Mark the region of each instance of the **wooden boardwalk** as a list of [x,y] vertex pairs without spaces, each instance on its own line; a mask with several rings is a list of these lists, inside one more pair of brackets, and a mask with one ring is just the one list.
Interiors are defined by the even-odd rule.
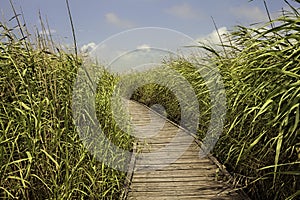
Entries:
[[146,107],[133,101],[128,101],[129,110],[132,117],[132,122],[135,126],[136,137],[139,138],[136,149],[137,153],[132,156],[131,165],[129,169],[128,178],[129,182],[125,198],[129,200],[140,200],[197,199],[213,199],[217,200],[226,199],[247,199],[246,196],[233,190],[228,184],[223,181],[219,180],[221,176],[221,171],[218,167],[215,159],[210,157],[199,158],[200,147],[192,136],[179,127],[153,112]]

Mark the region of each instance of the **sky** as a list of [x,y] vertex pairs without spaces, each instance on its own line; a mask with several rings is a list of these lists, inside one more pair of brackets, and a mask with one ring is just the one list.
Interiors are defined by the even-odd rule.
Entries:
[[[92,42],[98,43],[112,35],[131,28],[148,27],[159,27],[173,29],[184,33],[195,39],[200,37],[204,37],[214,31],[214,26],[211,17],[213,17],[216,23],[219,28],[225,27],[229,29],[238,24],[247,25],[257,22],[266,21],[267,17],[262,0],[255,0],[251,2],[247,0],[183,0],[98,0],[70,0],[70,6],[79,45],[83,45]],[[52,35],[63,38],[71,38],[71,30],[65,0],[13,0],[14,6],[20,14],[22,9],[26,22],[30,27],[39,26],[39,17],[38,12],[40,11],[43,19],[48,20]],[[269,0],[266,4],[274,17],[283,7],[287,7],[283,0]],[[8,20],[14,15],[8,0],[0,0],[0,13]]]
[[[212,18],[213,18],[221,34],[233,29],[234,25],[242,25],[247,26],[253,23],[268,21],[266,10],[264,6],[263,0],[254,0],[250,2],[247,0],[105,0],[69,0],[78,45],[80,49],[84,51],[94,49],[100,42],[105,48],[111,41],[106,40],[117,34],[122,35],[121,32],[146,27],[159,27],[164,33],[156,34],[156,37],[149,35],[152,41],[144,41],[136,42],[137,39],[146,38],[141,31],[138,35],[135,31],[125,37],[117,37],[118,41],[127,45],[136,45],[136,49],[147,49],[154,40],[161,42],[167,40],[172,41],[165,35],[173,34],[174,44],[178,46],[178,38],[175,32],[179,32],[183,38],[186,36],[197,41],[209,39],[214,42],[218,39]],[[41,34],[51,34],[56,41],[65,44],[72,44],[72,33],[65,0],[12,0],[18,14],[23,12],[27,27],[34,30],[36,26],[40,29],[39,11],[44,22],[48,21],[50,29],[44,33],[40,31]],[[271,13],[271,17],[274,18],[279,15],[282,9],[288,7],[283,0],[266,0],[268,8]],[[1,21],[7,21],[14,15],[8,0],[0,0]],[[120,47],[115,47],[119,49],[119,55],[125,50]],[[12,26],[16,23],[12,21],[8,24]]]

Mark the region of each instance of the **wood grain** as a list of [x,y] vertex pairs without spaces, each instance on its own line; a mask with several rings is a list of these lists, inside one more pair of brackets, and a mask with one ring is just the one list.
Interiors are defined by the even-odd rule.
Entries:
[[134,154],[134,167],[130,167],[131,172],[130,183],[127,194],[123,198],[130,200],[141,200],[198,199],[212,199],[217,200],[226,199],[234,199],[238,200],[250,199],[243,193],[235,190],[226,182],[222,181],[222,176],[220,168],[216,163],[216,159],[210,155],[204,158],[199,157],[200,148],[199,143],[191,134],[160,116],[143,105],[132,101],[128,101],[128,108],[132,118],[132,122],[136,127],[136,131],[139,131],[139,136],[143,135],[143,138],[136,137],[136,147],[138,153]]

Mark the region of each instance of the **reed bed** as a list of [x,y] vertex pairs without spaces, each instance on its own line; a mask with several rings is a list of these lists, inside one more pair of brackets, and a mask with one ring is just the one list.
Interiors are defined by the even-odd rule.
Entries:
[[[114,118],[112,104],[121,102],[120,100],[112,102],[112,97],[115,91],[122,96],[126,96],[150,106],[157,104],[163,105],[166,110],[157,110],[178,124],[182,121],[180,102],[189,97],[182,95],[183,99],[178,99],[172,88],[180,88],[180,82],[161,85],[154,83],[158,74],[165,76],[169,81],[186,79],[192,87],[198,100],[200,113],[197,133],[200,139],[204,138],[209,125],[212,108],[207,83],[219,81],[209,74],[215,65],[222,76],[226,94],[227,104],[226,120],[223,132],[212,152],[227,168],[234,178],[233,182],[236,187],[243,188],[252,199],[300,199],[300,128],[299,124],[300,108],[300,67],[299,63],[300,19],[298,9],[291,7],[292,12],[284,12],[281,17],[264,25],[253,27],[238,26],[227,35],[227,41],[222,41],[222,48],[198,46],[208,52],[205,58],[194,56],[187,58],[176,57],[162,61],[164,67],[156,68],[146,72],[120,76],[109,73],[103,68],[100,72],[95,98],[96,115],[105,136],[117,146],[127,151],[131,150],[132,139],[129,135],[130,127],[126,130],[121,130]],[[0,22],[0,95],[1,99],[0,116],[0,198],[37,199],[116,199],[120,197],[126,173],[111,168],[102,163],[86,148],[77,132],[72,113],[72,95],[74,84],[81,62],[80,55],[68,53],[54,44],[50,36],[37,34],[35,39],[29,38],[27,29],[19,24],[16,29],[12,29]],[[128,115],[121,109],[117,113],[124,121],[123,125],[127,126]],[[179,77],[171,77],[167,69],[173,69]],[[124,159],[116,156],[116,162],[124,166]],[[143,86],[141,80],[154,81]],[[189,129],[195,122],[187,123],[185,128]],[[142,86],[135,89],[132,95],[132,90],[137,84]],[[212,78],[204,80],[203,75]],[[121,79],[123,86],[119,88]],[[189,109],[189,105],[185,105],[185,109]],[[16,31],[21,31],[19,37]]]
[[[108,167],[87,150],[77,132],[72,115],[72,92],[78,69],[81,64],[80,56],[69,53],[52,42],[49,36],[37,34],[34,38],[24,34],[28,32],[26,27],[21,26],[11,29],[4,24],[0,22],[0,94],[1,98],[0,105],[0,198],[17,199],[117,199],[121,194],[126,173]],[[111,121],[99,121],[106,127],[105,132],[112,134],[116,132],[120,134],[115,136],[115,142],[130,149],[130,142],[127,136],[117,131]],[[109,98],[108,94],[97,97],[98,113],[99,119],[109,119],[109,110],[102,106]],[[102,75],[102,80],[112,83],[114,78]]]
[[[179,58],[167,60],[166,65],[176,70],[189,81],[193,87],[198,98],[201,114],[198,134],[200,139],[203,139],[209,121],[211,109],[209,97],[209,91],[204,80],[199,76],[199,71],[212,65],[217,66],[222,76],[225,88],[227,101],[227,108],[226,121],[223,132],[214,149],[213,153],[227,168],[234,177],[234,184],[238,187],[243,188],[252,199],[298,199],[300,195],[300,128],[299,123],[300,107],[300,67],[299,63],[300,43],[300,20],[298,9],[291,7],[293,11],[283,13],[281,17],[266,24],[254,27],[248,27],[238,26],[226,36],[226,41],[222,41],[222,48],[218,48],[206,46],[198,46],[207,51],[207,57],[201,66],[193,64],[200,58],[194,57],[187,59]],[[180,108],[177,99],[165,88],[152,83],[138,89],[132,98],[148,105],[159,104],[166,106],[167,116],[176,122],[180,124]]]

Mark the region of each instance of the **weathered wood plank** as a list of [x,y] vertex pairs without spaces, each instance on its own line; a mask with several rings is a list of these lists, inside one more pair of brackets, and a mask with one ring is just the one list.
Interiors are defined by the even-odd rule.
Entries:
[[144,106],[132,101],[128,101],[129,112],[131,113],[132,121],[136,129],[144,138],[137,138],[137,154],[135,154],[135,168],[133,169],[131,183],[126,196],[128,200],[145,200],[194,199],[210,199],[221,200],[234,199],[239,200],[248,198],[234,190],[226,182],[218,181],[220,164],[216,165],[216,159],[211,159],[211,155],[204,158],[199,157],[200,146],[195,142],[195,138],[186,131],[158,115],[154,113]]

